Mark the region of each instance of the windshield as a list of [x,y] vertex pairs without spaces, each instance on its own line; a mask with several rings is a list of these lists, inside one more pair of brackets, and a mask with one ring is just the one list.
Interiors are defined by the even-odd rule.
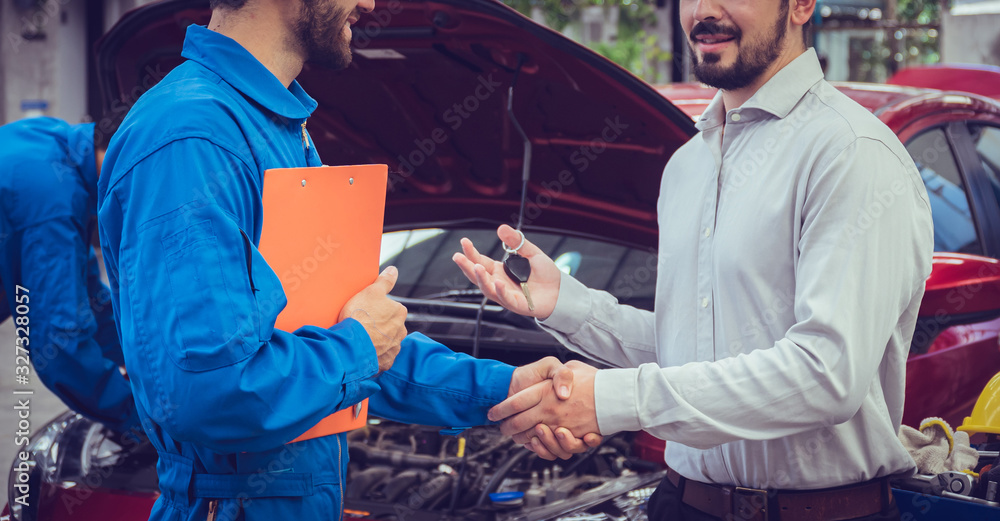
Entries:
[[[494,230],[464,229],[418,229],[383,234],[380,262],[382,268],[394,264],[400,271],[399,277],[392,294],[398,297],[421,299],[479,300],[479,294],[474,285],[467,280],[452,260],[452,255],[460,249],[460,238],[470,238],[480,252],[494,259],[500,259],[504,253]],[[561,269],[591,288],[608,291],[622,303],[649,310],[654,306],[656,253],[587,238],[569,237],[561,234],[532,232],[529,239],[549,255]]]

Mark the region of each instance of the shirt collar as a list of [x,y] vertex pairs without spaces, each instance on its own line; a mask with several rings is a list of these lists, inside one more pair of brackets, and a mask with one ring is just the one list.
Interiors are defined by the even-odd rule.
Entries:
[[[815,49],[810,48],[772,76],[744,105],[733,110],[759,109],[780,118],[785,118],[811,88],[824,77]],[[705,130],[722,124],[725,116],[721,89],[716,94],[696,124],[698,130]]]
[[305,93],[296,80],[287,89],[273,74],[239,43],[226,36],[201,26],[191,25],[187,29],[182,56],[197,62],[219,76],[234,88],[246,96],[277,115],[290,119],[307,119],[317,107],[317,102]]

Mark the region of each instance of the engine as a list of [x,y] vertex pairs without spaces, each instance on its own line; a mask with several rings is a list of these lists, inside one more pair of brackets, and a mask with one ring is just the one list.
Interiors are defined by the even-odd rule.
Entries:
[[469,429],[456,436],[441,435],[440,428],[410,425],[371,419],[367,428],[349,433],[350,460],[345,498],[345,514],[356,518],[408,521],[451,519],[492,520],[516,518],[519,514],[557,505],[561,501],[578,497],[619,477],[653,473],[659,468],[632,455],[630,439],[625,436],[608,436],[600,446],[567,461],[547,462],[503,435],[494,427],[480,427]]

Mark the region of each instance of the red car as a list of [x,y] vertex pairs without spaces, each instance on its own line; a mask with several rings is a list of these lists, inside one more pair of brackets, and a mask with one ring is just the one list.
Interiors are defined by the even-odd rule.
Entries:
[[1000,100],[1000,67],[984,65],[948,64],[937,64],[909,67],[901,70],[887,80],[887,84],[944,90],[954,90],[973,93]]
[[[606,289],[626,304],[652,309],[657,239],[656,202],[662,170],[670,155],[696,132],[692,121],[714,93],[694,84],[655,89],[604,58],[492,0],[388,0],[354,26],[355,60],[348,70],[335,72],[308,67],[298,79],[321,105],[308,124],[321,156],[332,164],[388,163],[391,181],[386,206],[383,260],[401,268],[394,293],[410,310],[408,326],[459,350],[519,364],[552,354],[565,359],[573,356],[531,321],[487,304],[449,259],[465,235],[489,254],[500,250],[494,231],[498,224],[516,222],[525,192],[524,228],[560,267],[592,287]],[[936,257],[908,367],[906,422],[911,424],[933,414],[960,424],[988,379],[1000,369],[1000,222],[1000,104],[973,95],[892,87],[844,84],[839,88],[875,113],[897,133],[920,164],[934,207],[937,244],[943,252]],[[488,427],[467,430],[465,457],[456,455],[457,441],[432,429],[372,420],[368,428],[352,433],[350,473],[345,493],[348,517],[368,519],[558,519],[586,513],[589,519],[635,519],[662,473],[662,443],[642,433],[609,436],[601,447],[563,463],[541,461]],[[105,521],[145,519],[156,496],[155,454],[146,447],[122,447],[110,440],[103,428],[69,412],[33,436],[26,486],[31,501],[13,511],[14,520],[99,519]],[[148,5],[127,14],[98,45],[98,64],[110,110],[123,110],[179,63],[185,26],[209,20],[203,0],[175,0]],[[11,473],[9,498],[24,497],[16,468]]]

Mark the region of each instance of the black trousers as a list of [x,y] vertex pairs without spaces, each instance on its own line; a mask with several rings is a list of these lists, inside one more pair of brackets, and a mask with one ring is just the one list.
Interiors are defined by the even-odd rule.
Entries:
[[[652,521],[736,521],[716,517],[700,511],[682,502],[681,491],[676,487],[665,477],[649,499],[647,506],[648,519]],[[897,506],[894,502],[889,512],[882,514],[878,514],[857,518],[850,521],[900,521],[900,514]],[[770,521],[781,521],[779,517],[772,517]],[[823,521],[821,518],[814,521]]]

